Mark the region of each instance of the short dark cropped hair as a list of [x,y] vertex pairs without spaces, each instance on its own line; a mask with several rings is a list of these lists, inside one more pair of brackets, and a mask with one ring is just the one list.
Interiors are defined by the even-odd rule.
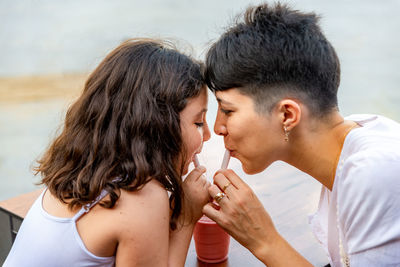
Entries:
[[248,8],[245,12],[243,18],[239,17],[234,24],[209,49],[206,56],[206,63],[205,78],[208,86],[213,92],[237,88],[240,92],[253,98],[256,104],[256,110],[261,112],[270,111],[281,98],[290,97],[298,99],[308,106],[314,115],[321,116],[337,108],[337,92],[340,81],[340,63],[335,51],[323,34],[318,24],[319,17],[313,13],[303,13],[292,9],[286,5],[278,3],[272,6],[265,4]]

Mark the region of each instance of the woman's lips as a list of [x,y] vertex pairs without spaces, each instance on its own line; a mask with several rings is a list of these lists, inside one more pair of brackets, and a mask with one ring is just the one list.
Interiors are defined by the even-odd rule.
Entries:
[[225,148],[230,152],[230,156],[233,157],[237,154],[235,151],[228,148]]

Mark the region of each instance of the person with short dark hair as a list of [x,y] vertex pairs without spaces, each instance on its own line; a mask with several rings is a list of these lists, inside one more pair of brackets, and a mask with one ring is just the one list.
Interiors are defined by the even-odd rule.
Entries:
[[207,91],[202,74],[202,64],[188,56],[181,53],[169,42],[150,39],[133,39],[125,42],[110,52],[89,77],[81,95],[67,111],[63,129],[38,162],[36,171],[41,174],[45,189],[33,205],[24,220],[11,250],[3,266],[7,267],[26,266],[105,266],[184,266],[187,253],[195,223],[202,215],[201,209],[209,199],[207,188],[209,184],[203,175],[205,168],[200,166],[191,171],[183,182],[181,176],[188,173],[188,167],[197,153],[201,151],[203,142],[211,137],[206,121],[207,101]]
[[[274,161],[281,160],[308,174],[322,184],[321,196],[318,210],[310,221],[315,235],[328,253],[331,266],[400,266],[400,125],[392,120],[379,115],[354,115],[344,118],[339,114],[337,96],[340,79],[340,64],[335,51],[320,29],[317,16],[313,13],[304,13],[279,3],[272,6],[265,4],[248,8],[244,14],[243,20],[239,20],[212,44],[206,56],[206,82],[215,95],[219,106],[214,131],[224,137],[225,146],[233,156],[241,161],[243,170],[249,175],[263,171]],[[296,251],[277,231],[269,215],[248,185],[231,170],[219,170],[214,177],[214,183],[209,190],[211,196],[219,201],[220,210],[210,203],[203,207],[203,212],[220,225],[267,266],[310,266],[309,262]]]

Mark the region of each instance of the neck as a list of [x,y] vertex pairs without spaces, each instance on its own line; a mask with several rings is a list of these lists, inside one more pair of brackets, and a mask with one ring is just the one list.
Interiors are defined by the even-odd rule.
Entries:
[[296,132],[293,132],[292,139],[289,156],[285,161],[313,177],[330,190],[332,190],[337,164],[346,135],[356,124],[351,121],[345,121],[339,113],[336,112],[322,122],[314,120],[310,121],[306,121],[297,127]]

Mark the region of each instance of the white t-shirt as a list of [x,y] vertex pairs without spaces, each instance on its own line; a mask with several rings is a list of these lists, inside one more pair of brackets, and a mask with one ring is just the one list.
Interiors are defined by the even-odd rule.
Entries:
[[400,124],[381,116],[373,115],[353,115],[345,118],[356,122],[362,126],[351,131],[346,138],[343,147],[339,160],[332,192],[323,186],[318,209],[316,213],[310,217],[310,223],[317,238],[326,250],[332,267],[344,266],[343,261],[347,256],[352,267],[361,266],[400,266]]

